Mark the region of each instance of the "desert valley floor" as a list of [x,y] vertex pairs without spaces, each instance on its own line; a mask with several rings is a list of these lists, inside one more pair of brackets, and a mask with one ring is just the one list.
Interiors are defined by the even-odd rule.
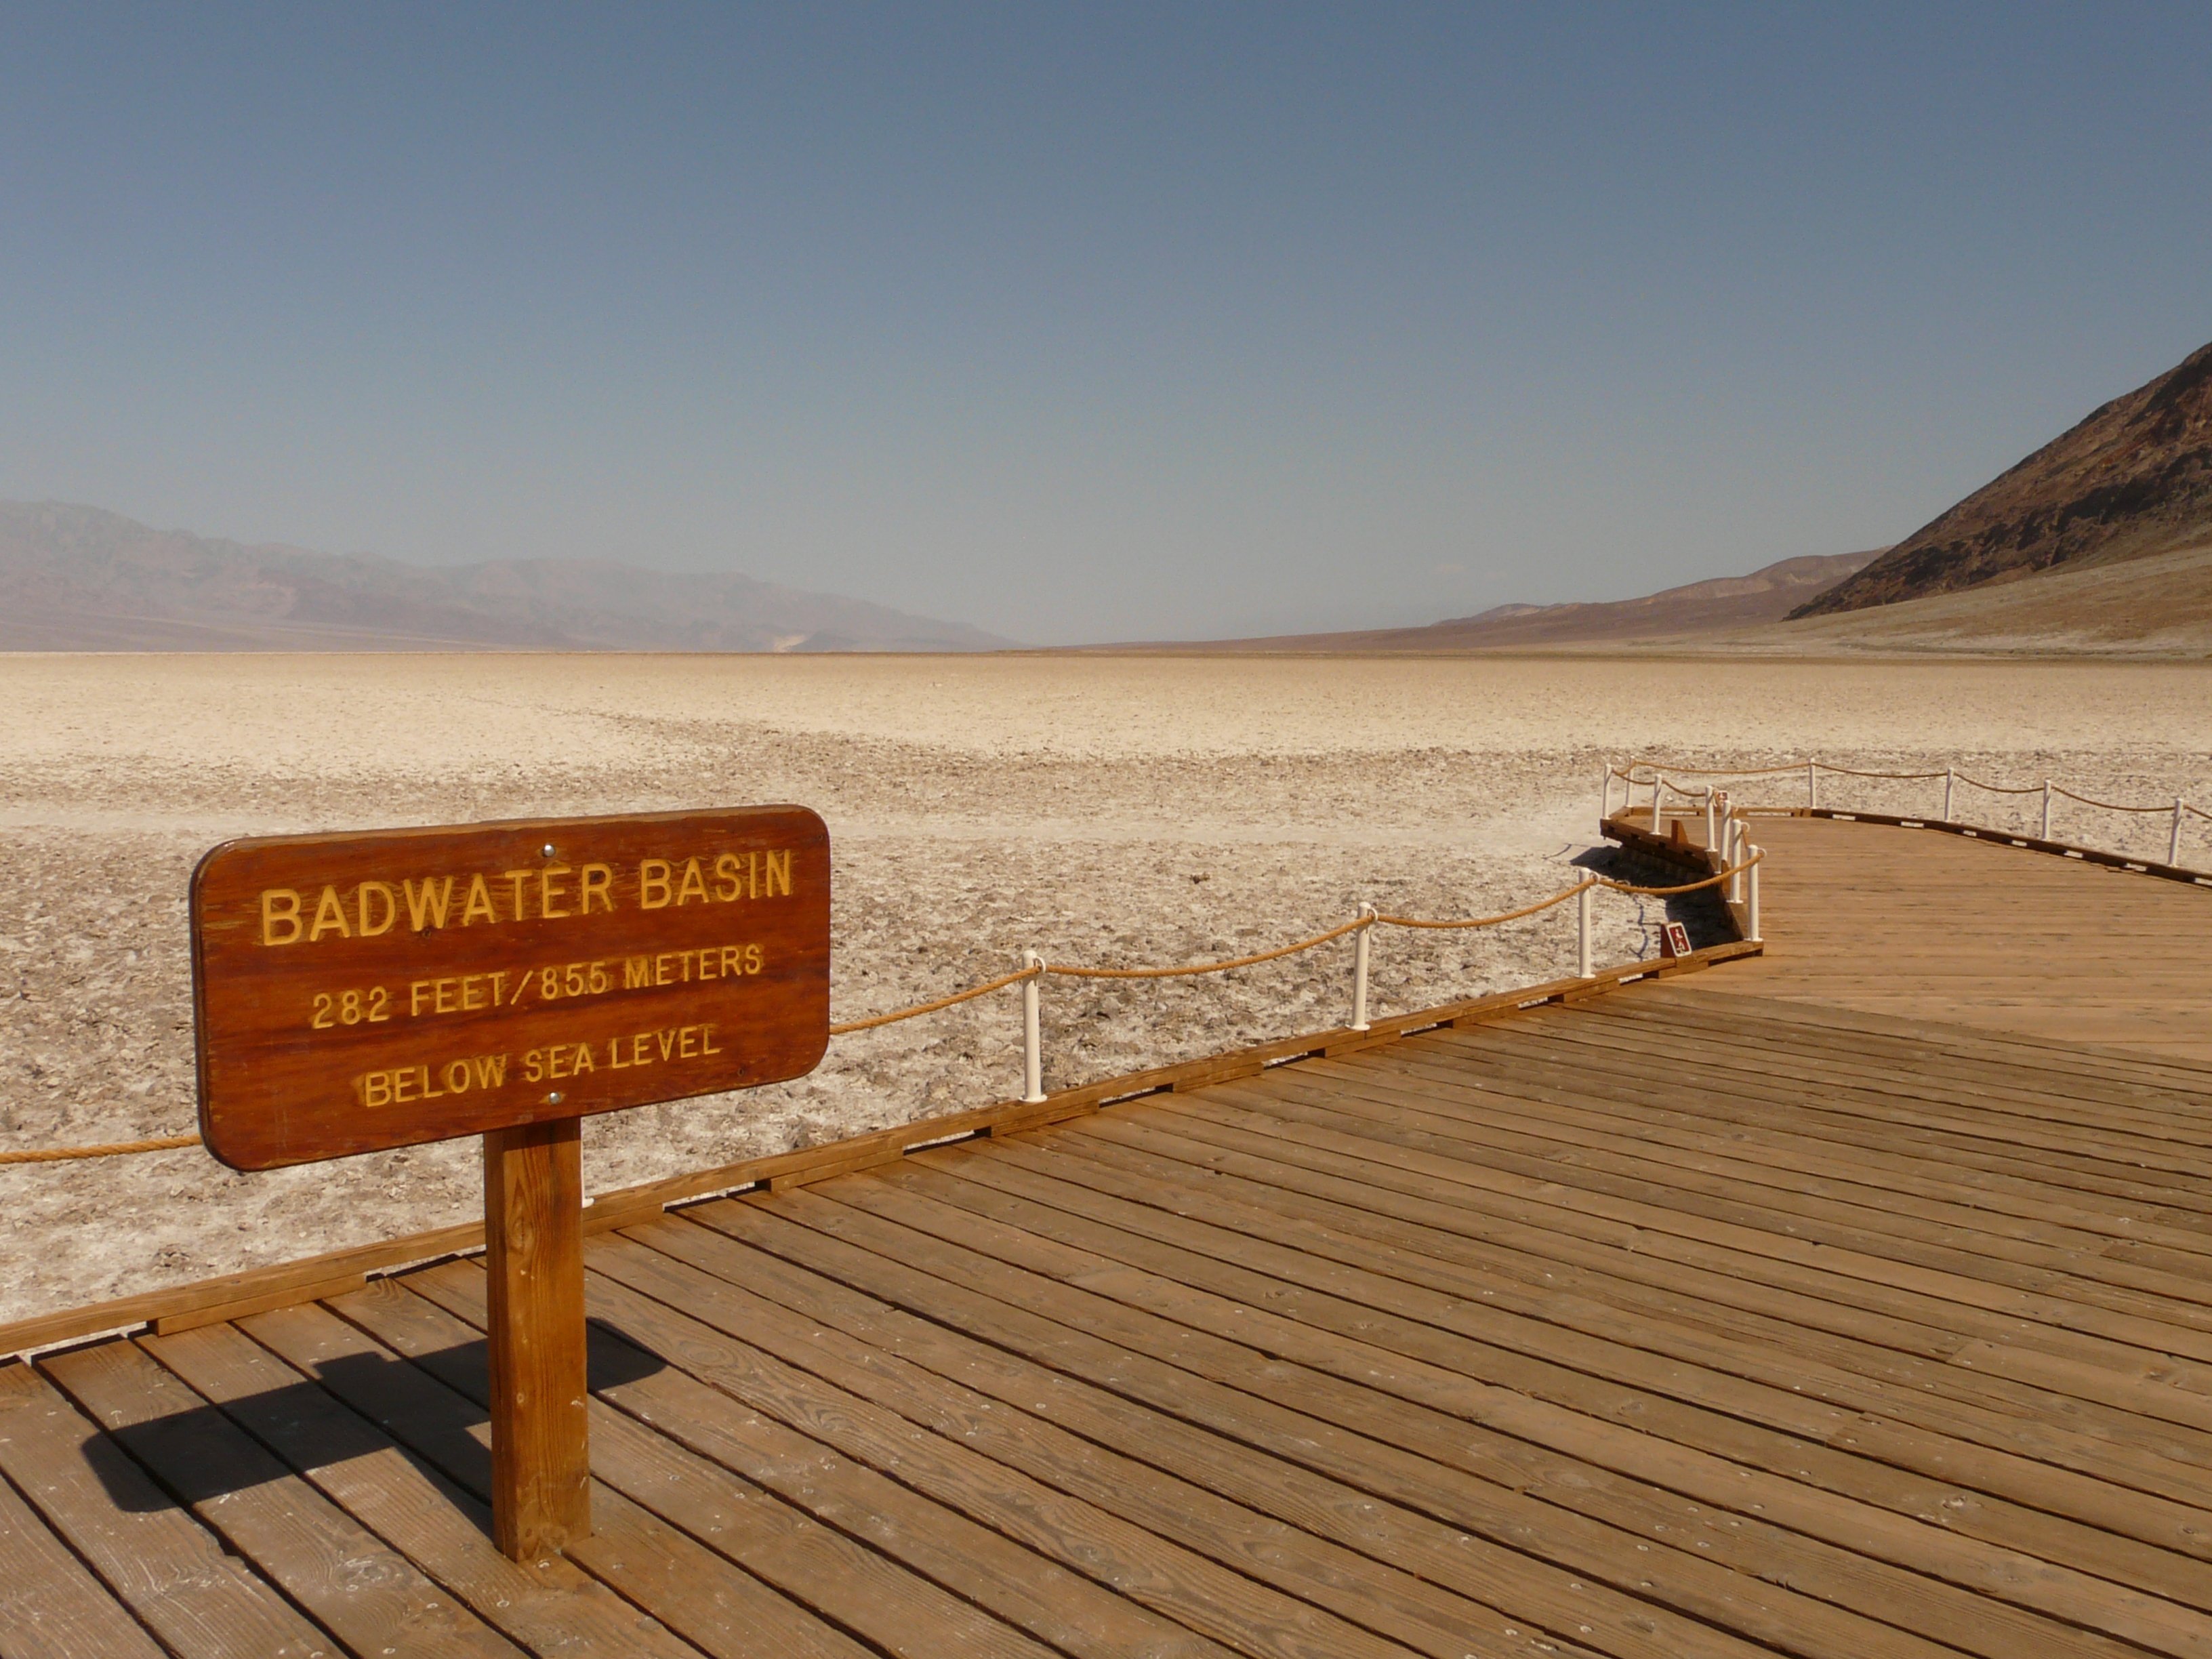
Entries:
[[[1564,885],[1594,842],[1601,764],[1650,755],[1686,765],[1760,765],[1803,757],[1880,770],[1946,766],[2013,784],[2053,777],[2111,800],[2212,802],[2212,668],[2204,665],[1468,659],[724,657],[567,655],[0,656],[0,1149],[177,1133],[192,1126],[185,882],[199,854],[231,836],[781,800],[811,805],[830,822],[836,866],[833,1017],[849,1020],[1005,972],[1025,948],[1115,966],[1235,955],[1313,933],[1370,900],[1388,910],[1443,917],[1496,910]],[[476,1146],[458,1142],[267,1175],[233,1175],[197,1149],[92,1163],[0,1167],[0,1320],[469,1218],[481,1202]],[[596,1119],[586,1127],[587,1185],[598,1190],[1005,1097],[1018,1091],[1016,1006],[1006,995],[834,1042],[821,1070],[796,1084]],[[1159,986],[1051,984],[1045,1004],[1048,1085],[1064,1085],[1342,1019],[1349,943],[1265,968]],[[1492,933],[1383,935],[1375,951],[1379,1004],[1406,1008],[1572,971],[1570,912],[1556,912]],[[2066,807],[2054,834],[2163,856],[2166,823]],[[1615,896],[1599,905],[1602,962],[1650,954],[1656,909]],[[1859,783],[1847,795],[1865,806],[1934,813],[1941,786]],[[2026,826],[2039,803],[1962,794],[1959,816]],[[2197,823],[2184,862],[2212,865],[2212,837]],[[1802,781],[1768,785],[1778,803],[1802,799]]]

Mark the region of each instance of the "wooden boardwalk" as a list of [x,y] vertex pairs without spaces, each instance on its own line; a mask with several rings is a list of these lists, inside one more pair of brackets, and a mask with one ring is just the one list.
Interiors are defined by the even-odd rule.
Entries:
[[1761,894],[1766,955],[1699,981],[1706,988],[2030,1036],[2057,1044],[2087,1044],[2212,1061],[2212,887],[2195,887],[2007,844],[1935,831],[1815,817],[1758,817],[1751,833],[1769,851]]
[[[483,1269],[456,1259],[333,1297],[166,1335],[100,1342],[0,1368],[0,1656],[541,1654],[1356,1659],[1425,1656],[2212,1656],[2212,1066],[1865,1010],[1789,979],[1786,941],[1772,957],[1459,1025],[793,1188],[697,1204],[590,1242],[595,1535],[562,1559],[515,1565],[488,1538]],[[1771,933],[1828,925],[1791,896],[1793,843],[1772,833]],[[2204,908],[2172,884],[2097,874],[2100,890]]]

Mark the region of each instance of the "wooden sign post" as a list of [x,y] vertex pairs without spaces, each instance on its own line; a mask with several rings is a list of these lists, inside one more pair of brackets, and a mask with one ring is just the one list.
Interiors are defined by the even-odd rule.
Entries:
[[555,1551],[590,1531],[580,1152],[582,1115],[784,1080],[813,1069],[827,1046],[830,857],[825,825],[803,807],[764,808],[234,841],[209,852],[192,877],[191,919],[200,1129],[210,1152],[235,1170],[260,1170],[479,1133],[483,1136],[495,1530],[500,1548],[519,1560]]

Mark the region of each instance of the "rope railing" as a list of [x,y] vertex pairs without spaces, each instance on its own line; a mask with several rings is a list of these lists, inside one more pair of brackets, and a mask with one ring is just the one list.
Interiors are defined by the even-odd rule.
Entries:
[[2179,868],[2185,823],[2192,817],[2212,823],[2212,811],[2179,798],[2153,805],[2112,802],[2078,792],[2049,778],[2031,785],[2005,785],[1948,768],[1942,770],[1899,771],[1849,768],[1809,757],[1802,762],[1770,767],[1728,769],[1672,766],[1646,758],[1630,761],[1625,768],[1605,763],[1601,817],[1612,816],[1614,782],[1622,785],[1624,811],[1639,790],[1650,791],[1650,808],[1656,830],[1666,811],[1668,794],[1703,804],[1710,836],[1717,829],[1726,797],[1711,781],[1691,786],[1683,781],[1757,779],[1797,774],[1805,778],[1807,807],[1819,806],[1819,780],[1822,775],[1863,780],[1904,782],[1943,782],[1941,821],[1956,824],[1956,792],[1960,786],[2008,798],[2041,796],[2039,840],[2051,840],[2054,804],[2062,798],[2094,809],[2137,817],[2161,817],[2170,820],[2166,865]]
[[[1047,976],[1083,980],[1162,980],[1223,973],[1269,963],[1315,949],[1350,934],[1358,934],[1352,1030],[1368,1030],[1369,933],[1377,925],[1421,930],[1462,930],[1497,927],[1538,914],[1572,900],[1581,900],[1578,934],[1579,977],[1594,978],[1589,896],[1601,888],[1637,896],[1671,897],[1737,881],[1750,872],[1748,937],[1757,938],[1756,866],[1764,857],[1763,850],[1751,848],[1743,860],[1701,881],[1662,887],[1641,885],[1594,874],[1534,902],[1498,914],[1471,918],[1433,919],[1382,914],[1368,906],[1350,921],[1287,945],[1228,959],[1165,966],[1103,967],[1046,962],[1031,951],[1024,966],[946,995],[874,1016],[830,1025],[831,1037],[858,1034],[945,1010],[1020,983],[1024,1000],[1024,1099],[1042,1099],[1042,1058],[1036,1004],[1037,982]],[[121,1156],[183,1148],[200,1144],[201,1136],[190,1134],[80,1147],[0,1152],[0,1164],[34,1164]]]
[[202,1138],[196,1133],[179,1135],[86,1146],[8,1151],[0,1152],[0,1164],[25,1164],[95,1158],[178,1149],[199,1145]]
[[1200,975],[1264,963],[1315,948],[1369,924],[1370,918],[1362,916],[1295,943],[1278,948],[1226,960],[1165,967],[1106,968],[1049,963],[1038,971],[1058,976],[1081,979],[1158,979]]
[[829,1034],[834,1037],[888,1025],[969,1001],[1018,981],[1035,979],[1042,969],[1027,967],[953,994],[878,1016],[829,1026]]
[[2137,805],[2109,802],[2075,793],[2055,782],[2051,787],[2055,793],[2083,804],[2105,810],[2138,814],[2164,814],[2172,810],[2164,805]]
[[1536,914],[1577,896],[1588,887],[1601,879],[1594,876],[1531,904],[1490,916],[1455,919],[1423,919],[1378,913],[1373,919],[1376,922],[1411,929],[1432,930],[1464,930],[1497,926]]

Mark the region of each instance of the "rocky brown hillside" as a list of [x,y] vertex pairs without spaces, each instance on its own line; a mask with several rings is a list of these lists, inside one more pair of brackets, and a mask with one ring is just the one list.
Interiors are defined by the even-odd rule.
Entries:
[[2075,427],[1953,507],[1850,578],[1796,608],[1792,619],[1857,610],[2009,580],[2060,566],[2136,559],[2212,540],[2212,343],[2148,384],[2104,405]]

